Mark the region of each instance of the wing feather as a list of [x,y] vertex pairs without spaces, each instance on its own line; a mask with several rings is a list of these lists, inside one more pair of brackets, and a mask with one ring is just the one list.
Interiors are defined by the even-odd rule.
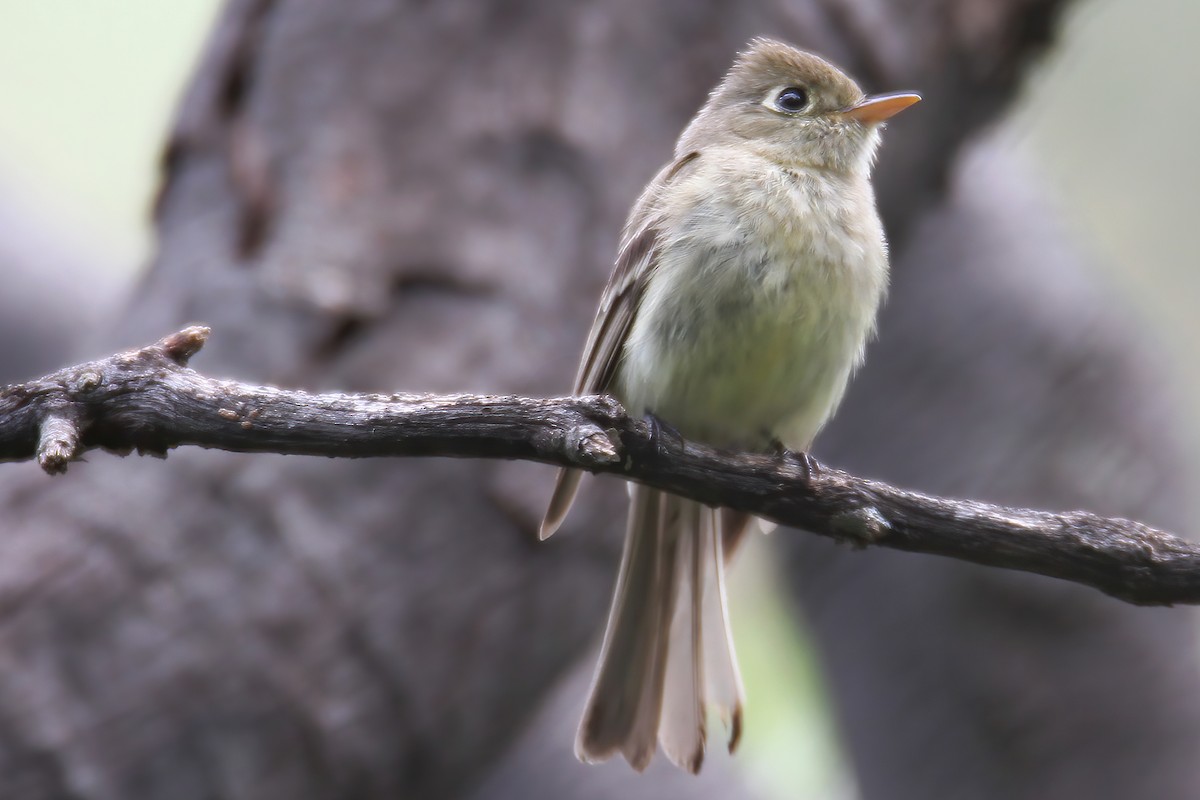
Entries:
[[[661,242],[661,216],[658,201],[663,189],[683,174],[700,154],[692,152],[676,160],[661,171],[642,194],[631,213],[612,275],[605,289],[586,344],[573,391],[577,395],[602,393],[609,390],[619,365],[626,338],[635,318],[645,285],[652,271]],[[553,493],[539,531],[540,539],[546,539],[558,529],[573,503],[582,476],[578,470],[562,469],[558,473]]]

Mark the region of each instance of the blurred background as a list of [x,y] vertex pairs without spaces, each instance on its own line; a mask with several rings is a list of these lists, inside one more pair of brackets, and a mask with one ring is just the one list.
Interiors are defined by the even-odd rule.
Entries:
[[[1190,100],[1191,80],[1198,66],[1193,41],[1200,9],[1187,0],[1091,0],[1069,8],[1062,39],[1036,66],[1011,115],[995,132],[1046,185],[1083,245],[1096,253],[1108,279],[1130,292],[1134,306],[1172,349],[1181,372],[1194,388],[1200,372],[1190,344],[1196,335],[1194,301],[1200,292],[1200,277],[1190,232],[1200,197],[1200,159],[1192,133],[1199,111]],[[47,221],[87,260],[123,279],[131,279],[150,256],[153,236],[148,210],[159,180],[159,157],[174,109],[221,4],[220,0],[98,0],[84,4],[63,0],[12,4],[0,9],[0,88],[7,108],[0,120],[0,168],[7,194],[19,194],[29,219]]]
[[[1175,384],[1164,388],[1185,411],[1175,432],[1191,451],[1199,442],[1200,370],[1193,343],[1200,332],[1195,306],[1200,290],[1194,243],[1195,216],[1200,206],[1200,154],[1193,143],[1200,106],[1192,100],[1199,61],[1193,35],[1200,25],[1200,6],[1190,0],[1090,0],[1069,8],[1058,43],[1032,68],[1011,114],[985,134],[1042,189],[1079,246],[1150,343],[1176,371]],[[54,265],[72,263],[71,280],[88,283],[89,315],[112,314],[156,252],[148,210],[160,182],[160,155],[178,103],[222,4],[216,0],[43,0],[37,3],[6,3],[0,12],[0,216],[28,232],[33,248],[18,256],[46,263],[6,283],[6,291],[38,297],[58,286]],[[821,672],[778,590],[769,549],[757,547],[734,569],[736,628],[751,700],[743,764],[764,797],[855,797],[856,780],[838,745],[838,723],[827,706]],[[33,374],[56,365],[15,361]]]
[[174,110],[220,7],[220,0],[182,0],[168,5],[147,0],[114,0],[83,4],[62,0],[6,4],[0,29],[0,79],[6,107],[0,127],[0,163],[10,192],[19,192],[31,214],[60,222],[63,231],[74,236],[79,250],[95,254],[101,266],[129,280],[149,256],[151,241],[149,206],[159,178],[159,158]]

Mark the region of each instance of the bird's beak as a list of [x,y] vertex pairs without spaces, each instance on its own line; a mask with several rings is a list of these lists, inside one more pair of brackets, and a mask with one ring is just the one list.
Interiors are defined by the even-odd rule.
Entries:
[[844,118],[851,119],[863,124],[876,124],[884,121],[921,100],[921,95],[914,93],[904,92],[869,96],[857,104],[839,112]]

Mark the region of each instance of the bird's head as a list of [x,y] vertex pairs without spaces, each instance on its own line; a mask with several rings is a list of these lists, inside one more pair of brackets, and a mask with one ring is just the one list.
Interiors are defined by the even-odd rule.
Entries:
[[885,120],[921,99],[916,93],[898,93],[867,96],[851,78],[821,58],[774,40],[754,39],[749,48],[738,56],[732,68],[679,139],[677,156],[715,144],[748,145],[767,158],[788,166],[811,167],[846,172],[869,171],[879,142],[879,127]]

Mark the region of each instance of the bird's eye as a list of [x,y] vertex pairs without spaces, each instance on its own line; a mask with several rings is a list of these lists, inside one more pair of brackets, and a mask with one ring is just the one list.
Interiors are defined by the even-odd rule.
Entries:
[[793,86],[783,89],[778,95],[775,100],[775,107],[780,111],[787,113],[797,113],[802,111],[808,106],[808,92],[802,87]]

